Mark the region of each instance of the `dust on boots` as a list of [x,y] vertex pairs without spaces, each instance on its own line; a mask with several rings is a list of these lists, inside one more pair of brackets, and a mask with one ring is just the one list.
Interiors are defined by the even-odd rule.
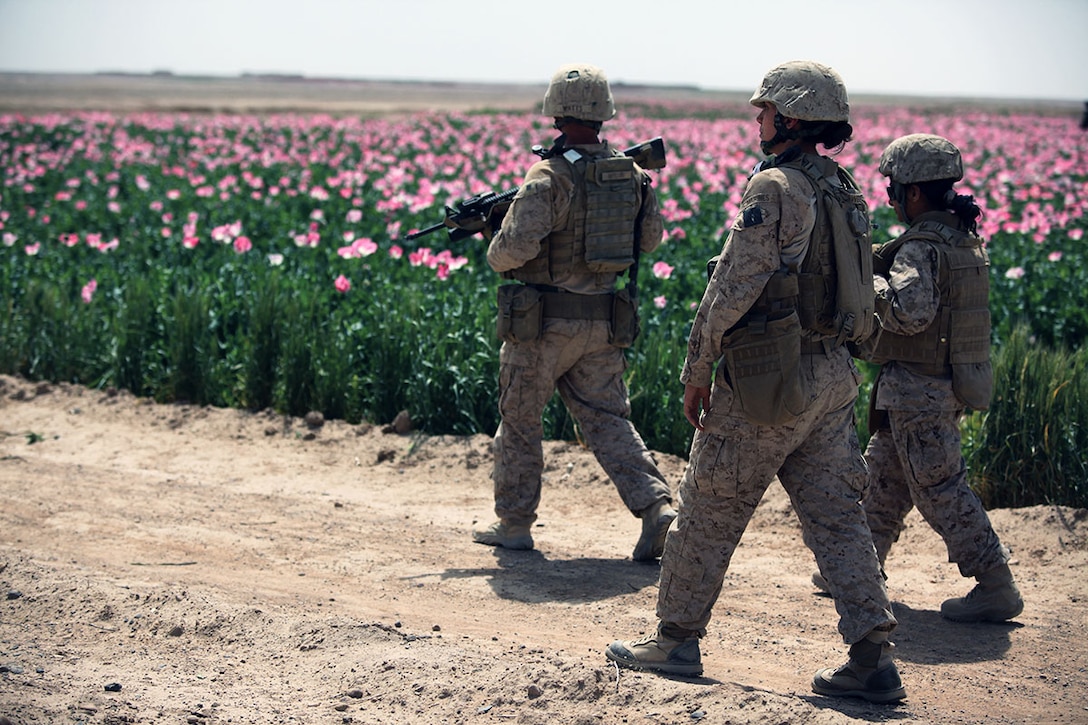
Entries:
[[700,676],[703,671],[698,641],[700,633],[681,629],[661,623],[654,634],[648,635],[639,639],[624,641],[617,640],[610,644],[605,653],[608,659],[627,669],[642,670],[679,675]]
[[946,600],[941,607],[941,615],[947,619],[957,622],[1002,622],[1016,617],[1023,612],[1023,601],[1008,565],[1003,564],[975,577],[979,583],[964,597]]
[[813,691],[822,695],[840,697],[856,697],[877,703],[897,702],[907,696],[891,654],[893,646],[887,639],[887,633],[874,631],[864,639],[850,646],[848,662],[836,669],[830,668],[821,669],[816,674],[812,684]]
[[485,529],[473,532],[473,539],[476,543],[516,550],[530,550],[534,548],[534,543],[530,531],[529,525],[513,524],[499,520]]

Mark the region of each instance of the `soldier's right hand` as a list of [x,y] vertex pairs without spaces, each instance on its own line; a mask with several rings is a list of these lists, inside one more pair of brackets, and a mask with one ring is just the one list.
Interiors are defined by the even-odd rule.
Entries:
[[705,430],[702,421],[703,415],[710,410],[710,386],[697,386],[686,384],[684,394],[684,413],[690,424],[698,430]]

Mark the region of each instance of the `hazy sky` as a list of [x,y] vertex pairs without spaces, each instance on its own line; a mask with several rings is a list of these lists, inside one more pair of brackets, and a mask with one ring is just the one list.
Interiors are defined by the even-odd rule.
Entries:
[[0,0],[0,71],[84,72],[169,70],[177,74],[226,75],[276,72],[321,77],[415,80],[546,82],[556,67],[569,61],[601,65],[614,82],[692,85],[715,90],[752,90],[769,68],[788,60],[810,57],[837,68],[851,92],[945,96],[1073,100],[1088,100],[1088,0],[749,0],[590,0],[586,2],[491,0]]

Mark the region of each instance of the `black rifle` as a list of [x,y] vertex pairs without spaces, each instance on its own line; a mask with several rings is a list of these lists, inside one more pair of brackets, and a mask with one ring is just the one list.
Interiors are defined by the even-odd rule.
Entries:
[[[460,200],[453,207],[445,206],[446,215],[443,221],[407,235],[405,240],[414,240],[446,227],[451,243],[472,236],[482,231],[492,210],[496,207],[500,210],[509,205],[518,191],[517,186],[499,193],[488,192]],[[666,153],[664,143],[660,136],[623,150],[624,155],[632,158],[640,167],[650,170],[664,168],[666,164]],[[561,154],[565,146],[565,137],[561,135],[554,142],[551,148],[546,149],[538,145],[532,146],[533,153],[545,159]]]

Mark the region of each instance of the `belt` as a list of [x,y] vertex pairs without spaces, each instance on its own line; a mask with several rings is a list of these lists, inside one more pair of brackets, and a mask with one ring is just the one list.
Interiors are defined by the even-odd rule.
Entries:
[[600,294],[590,295],[567,292],[560,292],[544,291],[542,297],[544,306],[543,315],[546,318],[600,320],[608,320],[612,318],[613,294]]

